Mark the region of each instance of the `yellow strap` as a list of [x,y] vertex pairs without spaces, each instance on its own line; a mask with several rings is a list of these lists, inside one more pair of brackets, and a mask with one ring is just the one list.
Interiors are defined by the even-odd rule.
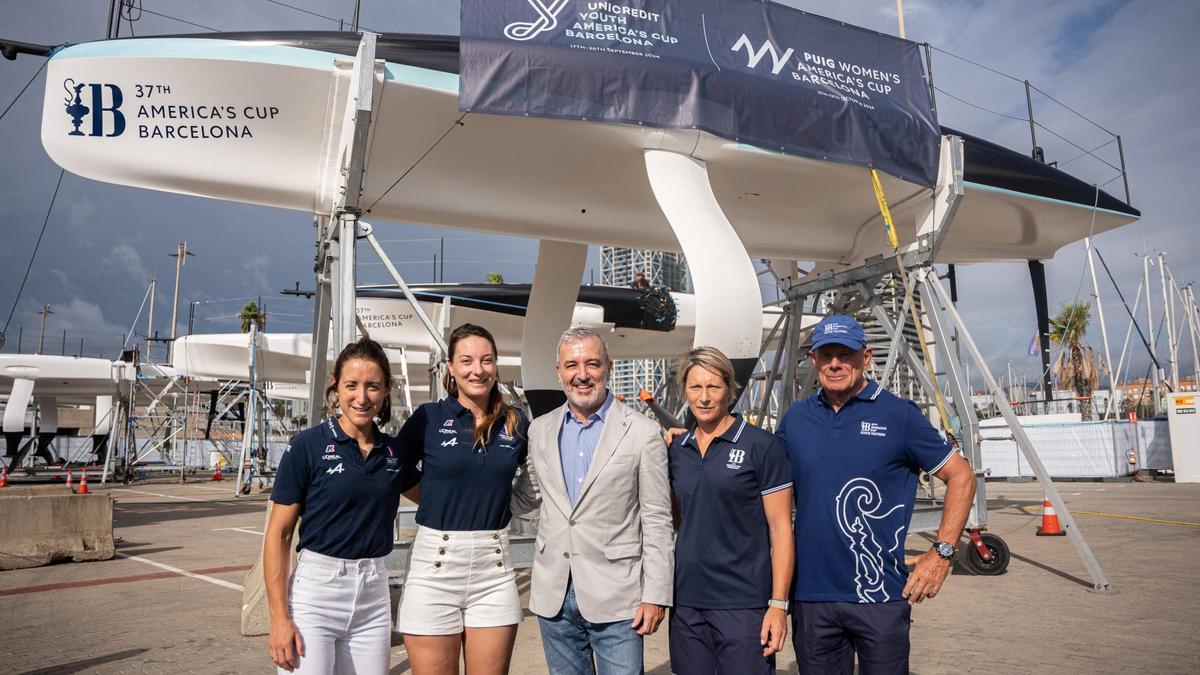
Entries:
[[920,320],[920,315],[924,310],[923,303],[919,311],[908,283],[908,277],[902,263],[894,223],[883,188],[875,168],[871,166],[869,170],[878,206],[884,221],[886,235],[893,251],[906,300],[909,307],[914,327],[917,333],[924,363],[929,377],[934,386],[934,399],[945,431],[950,438],[954,439],[954,433],[943,397],[937,387],[937,377],[932,365],[931,355],[925,340],[923,324]]
[[893,250],[898,251],[899,245],[892,216],[890,211],[884,191],[875,168],[871,166],[870,173],[879,209],[884,219],[885,230],[890,244]]

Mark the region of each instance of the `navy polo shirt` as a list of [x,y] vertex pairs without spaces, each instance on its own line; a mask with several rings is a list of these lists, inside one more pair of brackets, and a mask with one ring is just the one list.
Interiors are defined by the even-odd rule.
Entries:
[[503,429],[503,420],[498,421],[487,447],[474,446],[475,417],[454,396],[428,403],[419,407],[405,424],[394,442],[404,450],[403,454],[421,459],[421,494],[416,520],[419,525],[443,531],[501,530],[507,527],[511,518],[512,485],[517,469],[527,457],[528,422],[518,410],[518,430]]
[[913,510],[919,470],[937,472],[955,452],[911,401],[897,397],[872,380],[835,413],[820,391],[804,400],[792,404],[781,421],[776,433],[787,449],[793,472],[796,498],[795,530],[797,551],[793,598],[798,601],[830,601],[867,603],[899,601],[909,573],[904,563],[904,543]]
[[766,607],[771,596],[772,584],[769,531],[762,500],[762,496],[791,487],[792,477],[786,452],[774,435],[746,422],[740,415],[735,415],[735,421],[725,432],[713,439],[702,458],[693,431],[676,437],[669,448],[669,476],[681,513],[680,525],[675,544],[675,605],[703,609],[749,609]]
[[415,459],[402,457],[389,443],[390,437],[375,429],[375,445],[364,459],[356,441],[344,432],[333,417],[294,436],[280,461],[271,495],[275,504],[301,504],[298,550],[305,549],[328,556],[345,559],[384,557],[392,551],[394,534],[393,526],[401,494],[419,482]]

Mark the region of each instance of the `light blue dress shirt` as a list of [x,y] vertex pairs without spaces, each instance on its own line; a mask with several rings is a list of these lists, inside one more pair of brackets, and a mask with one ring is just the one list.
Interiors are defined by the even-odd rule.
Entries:
[[573,506],[575,505],[590,467],[594,453],[599,441],[607,413],[613,400],[613,395],[610,391],[599,410],[591,415],[585,424],[580,422],[568,406],[558,437],[561,463],[567,492]]

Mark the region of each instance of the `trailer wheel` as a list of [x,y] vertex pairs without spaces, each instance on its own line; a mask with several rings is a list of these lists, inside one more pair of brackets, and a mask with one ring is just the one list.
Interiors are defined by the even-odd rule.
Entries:
[[976,575],[993,576],[1005,573],[1009,564],[1011,556],[1009,545],[1000,537],[990,533],[980,533],[980,538],[991,553],[992,560],[986,562],[973,544],[969,544],[965,547],[963,561],[965,567]]

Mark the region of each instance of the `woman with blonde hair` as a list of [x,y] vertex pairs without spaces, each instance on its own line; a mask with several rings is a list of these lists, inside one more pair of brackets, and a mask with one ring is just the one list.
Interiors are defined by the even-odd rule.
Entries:
[[751,424],[731,410],[737,392],[733,366],[723,353],[712,347],[699,347],[686,354],[677,374],[695,424],[690,430],[673,436],[668,453],[670,478],[679,526],[675,549],[675,592],[668,630],[672,673],[679,675],[736,673],[740,675],[775,673],[775,654],[782,649],[787,631],[788,593],[794,565],[792,522],[792,476],[786,452],[774,435]]
[[416,520],[418,527],[397,619],[397,629],[402,632],[414,675],[458,674],[461,651],[468,675],[481,675],[508,672],[517,628],[523,617],[509,547],[508,528],[511,517],[536,509],[539,497],[525,468],[528,421],[523,414],[504,401],[498,382],[496,343],[490,332],[479,326],[463,323],[450,334],[448,370],[444,382],[449,395],[441,401],[424,404],[416,410],[395,439],[403,454],[422,460],[420,499]]

